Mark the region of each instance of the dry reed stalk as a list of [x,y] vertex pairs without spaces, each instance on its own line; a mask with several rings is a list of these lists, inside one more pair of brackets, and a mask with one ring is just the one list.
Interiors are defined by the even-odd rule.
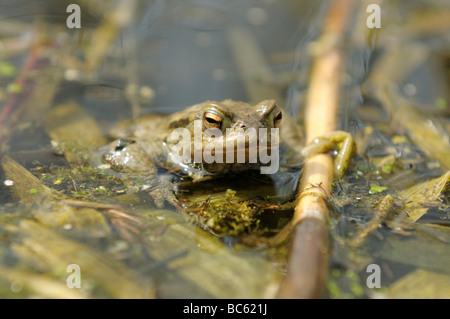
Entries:
[[[311,157],[306,160],[299,190],[298,201],[293,218],[294,236],[291,245],[285,281],[279,292],[279,298],[319,298],[324,297],[328,268],[328,252],[329,248],[327,219],[328,215],[327,199],[330,195],[333,178],[333,161],[331,156],[327,154],[319,154]],[[311,142],[316,138],[336,130],[337,114],[339,99],[340,79],[343,68],[343,57],[339,46],[348,22],[352,17],[356,2],[352,0],[333,1],[326,17],[322,35],[314,47],[314,58],[306,107],[305,122],[307,143]]]

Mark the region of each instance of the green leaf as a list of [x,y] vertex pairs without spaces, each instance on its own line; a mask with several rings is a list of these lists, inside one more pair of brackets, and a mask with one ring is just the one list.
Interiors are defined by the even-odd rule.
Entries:
[[387,189],[387,187],[378,185],[373,183],[371,184],[370,185],[369,193],[372,194],[374,194],[382,192]]

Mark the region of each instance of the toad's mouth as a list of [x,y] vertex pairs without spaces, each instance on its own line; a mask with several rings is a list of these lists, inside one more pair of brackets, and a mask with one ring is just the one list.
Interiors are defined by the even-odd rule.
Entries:
[[261,164],[261,157],[271,156],[273,151],[278,151],[278,147],[272,147],[272,145],[264,145],[255,147],[248,145],[242,145],[231,147],[218,147],[212,148],[207,146],[203,147],[202,152],[202,162],[210,163],[214,162],[226,164]]
[[[249,143],[245,143],[234,145],[223,146],[223,143],[210,143],[202,147],[201,152],[202,157],[193,155],[193,162],[202,163],[204,169],[210,173],[219,173],[225,170],[230,170],[246,168],[261,168],[261,173],[268,174],[274,173],[278,170],[279,154],[279,147],[278,143],[263,143],[262,145]],[[270,166],[270,170],[266,168]]]
[[[187,165],[192,164],[203,164],[204,166],[223,168],[250,165],[252,164],[261,166],[261,173],[266,174],[274,173],[278,170],[279,148],[279,128],[261,128],[257,129],[253,128],[245,130],[227,130],[225,135],[218,129],[205,131],[195,130],[193,138],[188,130],[177,129],[176,135],[172,136],[171,141],[176,141],[171,148],[171,154],[175,162]],[[266,169],[265,164],[270,164],[270,169]],[[272,164],[277,165],[275,169]],[[208,164],[218,164],[216,165],[206,165]]]

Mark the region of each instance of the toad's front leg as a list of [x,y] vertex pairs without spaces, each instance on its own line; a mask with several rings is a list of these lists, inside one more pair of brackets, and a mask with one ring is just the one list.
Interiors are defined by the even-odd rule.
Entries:
[[158,170],[157,163],[164,163],[167,159],[167,153],[162,142],[158,140],[152,141],[147,141],[136,139],[129,139],[121,138],[112,142],[103,156],[103,160],[111,165],[112,169],[129,177],[138,178],[143,184],[157,207],[163,207],[165,200],[174,206],[178,206],[178,202],[174,193],[174,185],[171,180],[171,176],[158,174]]
[[302,155],[307,158],[313,155],[324,153],[332,150],[337,149],[338,153],[334,160],[334,172],[336,177],[341,177],[344,173],[348,166],[355,148],[353,138],[351,134],[347,132],[343,131],[334,131],[328,134],[317,138],[313,140],[313,142],[309,144],[302,149]]

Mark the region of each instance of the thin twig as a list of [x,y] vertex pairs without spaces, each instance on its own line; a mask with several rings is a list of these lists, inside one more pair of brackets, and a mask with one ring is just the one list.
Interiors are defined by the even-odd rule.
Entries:
[[350,240],[346,245],[355,247],[360,246],[363,241],[368,235],[368,234],[377,229],[380,225],[382,221],[386,219],[391,211],[393,206],[394,198],[390,195],[386,195],[381,201],[376,211],[375,216],[371,219],[360,233],[355,237]]
[[35,69],[38,61],[43,49],[47,43],[37,42],[32,48],[21,70],[21,71],[12,84],[16,87],[20,88],[20,92],[11,92],[0,113],[0,151],[11,135],[10,132],[15,125],[25,105],[25,102],[33,91],[35,82],[30,79],[30,72]]

